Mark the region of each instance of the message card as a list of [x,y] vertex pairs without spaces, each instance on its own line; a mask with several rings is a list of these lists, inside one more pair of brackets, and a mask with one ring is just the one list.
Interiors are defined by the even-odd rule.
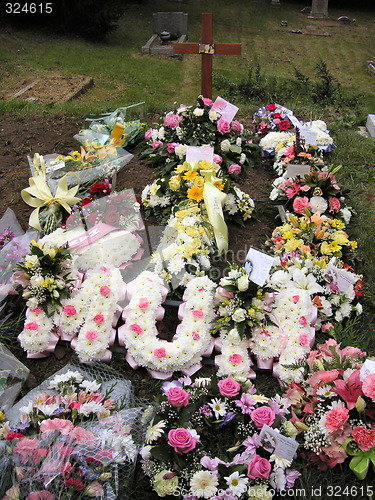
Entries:
[[186,161],[189,162],[197,162],[203,160],[209,161],[209,162],[213,163],[214,148],[210,146],[187,146],[186,153]]
[[336,282],[339,290],[345,293],[348,289],[355,281],[355,277],[349,274],[338,268],[332,264],[329,264],[326,268],[325,278],[332,282],[332,281]]
[[213,104],[211,109],[216,111],[221,114],[221,118],[231,123],[237,113],[239,108],[232,104],[228,102],[224,99],[220,97],[217,97],[217,98]]
[[304,139],[306,144],[315,145],[317,145],[317,132],[313,131],[310,127],[306,126],[302,126],[301,128],[300,126],[300,134],[303,139]]
[[244,267],[249,275],[249,279],[259,286],[263,286],[269,274],[271,268],[274,262],[274,257],[266,254],[265,253],[253,248],[250,248],[245,261]]
[[286,460],[292,461],[298,448],[299,444],[293,439],[285,436],[281,434],[267,425],[263,425],[263,426],[259,435],[260,444],[268,451]]
[[310,165],[292,164],[288,164],[286,172],[286,177],[289,178],[303,177],[307,174],[308,176],[310,173]]

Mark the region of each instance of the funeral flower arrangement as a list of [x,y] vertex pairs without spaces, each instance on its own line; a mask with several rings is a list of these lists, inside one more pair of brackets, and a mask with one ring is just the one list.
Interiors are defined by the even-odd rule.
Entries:
[[345,231],[346,226],[343,221],[336,219],[332,219],[319,213],[318,211],[312,214],[305,205],[306,200],[301,200],[297,207],[300,213],[305,213],[305,215],[296,215],[288,214],[286,223],[274,229],[271,238],[265,242],[266,247],[276,254],[290,253],[296,251],[303,255],[308,254],[314,256],[323,257],[327,262],[332,256],[340,258],[353,253],[357,247],[357,242],[349,240],[349,236]]
[[52,500],[60,498],[84,498],[88,497],[117,498],[119,493],[119,472],[124,465],[134,463],[137,453],[137,447],[132,435],[132,430],[121,413],[123,401],[116,401],[110,397],[111,389],[101,393],[101,384],[87,379],[78,371],[69,370],[64,373],[56,375],[50,382],[48,389],[29,401],[27,405],[19,408],[20,422],[14,425],[4,422],[1,426],[1,436],[7,441],[6,454],[8,465],[14,473],[13,484],[4,498],[25,498],[29,500],[40,498]]
[[[272,498],[273,492],[291,488],[300,474],[291,467],[296,443],[288,437],[288,430],[293,428],[287,421],[288,404],[281,397],[269,398],[257,393],[251,383],[241,384],[229,377],[216,381],[206,378],[197,378],[194,382],[186,378],[164,383],[156,414],[146,410],[144,420],[149,415],[150,422],[146,435],[146,444],[141,451],[143,470],[150,479],[152,487],[160,497],[174,495],[184,499],[197,498],[217,499],[222,498],[240,499],[245,498]],[[282,453],[278,442],[285,438],[294,450],[288,457]]]
[[366,353],[355,347],[343,347],[334,340],[330,339],[312,351],[305,360],[293,367],[303,371],[304,377],[300,384],[291,383],[284,395],[292,405],[292,422],[300,434],[299,437],[304,449],[303,456],[321,470],[334,467],[348,459],[350,468],[359,479],[363,480],[369,472],[371,468],[375,470],[375,375],[374,370],[375,362],[370,360],[365,361]]
[[70,272],[71,268],[71,257],[69,248],[55,247],[32,240],[30,244],[30,252],[25,258],[25,260],[17,265],[18,272],[13,276],[13,282],[20,285],[23,289],[23,296],[27,301],[27,307],[32,308],[40,307],[48,314],[52,314],[61,304],[61,300],[69,296],[71,291],[72,280]]
[[227,195],[222,209],[227,219],[232,219],[240,223],[251,218],[254,208],[254,203],[250,196],[234,185],[227,175],[222,174],[217,164],[203,160],[198,162],[184,162],[180,164],[167,176],[157,178],[153,183],[145,186],[142,193],[142,201],[146,216],[151,214],[155,215],[160,222],[165,223],[175,206],[183,207],[187,203],[194,202],[201,205],[204,203],[204,186],[208,181],[205,174],[212,171],[213,179],[213,186]]
[[253,118],[253,127],[256,137],[260,138],[264,136],[268,133],[272,131],[286,131],[293,127],[293,125],[290,120],[289,116],[282,107],[276,104],[269,104],[258,109],[256,113],[254,113]]
[[196,146],[209,145],[214,147],[214,160],[224,173],[237,178],[245,168],[254,164],[251,157],[258,147],[252,143],[252,134],[244,128],[242,124],[236,120],[229,122],[222,118],[219,111],[212,109],[214,103],[209,99],[199,96],[196,106],[181,105],[173,111],[167,112],[160,122],[159,126],[146,131],[145,136],[147,146],[143,153],[150,165],[154,167],[157,174],[161,176],[168,174],[186,159],[186,145]]

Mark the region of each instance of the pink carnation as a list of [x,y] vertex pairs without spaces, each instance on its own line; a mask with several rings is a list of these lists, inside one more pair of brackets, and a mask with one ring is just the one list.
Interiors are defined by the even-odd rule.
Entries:
[[328,198],[329,204],[329,212],[334,213],[336,213],[340,211],[341,205],[340,201],[338,198],[334,197],[330,197]]
[[30,309],[31,312],[35,314],[40,314],[42,312],[42,308],[39,306],[33,309]]
[[323,371],[319,371],[312,375],[306,382],[312,386],[314,387],[320,384],[326,384],[334,381],[338,379],[340,372],[338,369],[331,369],[333,370]]
[[338,406],[328,411],[326,415],[326,427],[328,432],[332,433],[343,429],[344,424],[346,423],[349,417],[349,412],[347,408],[342,406]]
[[199,333],[195,332],[194,330],[192,333],[192,336],[194,340],[199,340],[200,336]]
[[217,128],[220,134],[221,133],[223,135],[230,132],[230,123],[222,118],[220,118],[217,123]]
[[230,174],[240,174],[242,169],[240,165],[236,164],[233,164],[229,167],[228,172]]
[[164,142],[160,141],[156,140],[158,141],[154,141],[151,146],[152,148],[153,149],[159,148],[158,147],[163,145],[163,143]]
[[305,197],[297,197],[293,202],[293,209],[296,213],[300,214],[304,214],[304,208],[311,209],[311,205],[309,201],[309,198]]
[[39,326],[38,323],[34,322],[30,322],[26,324],[25,323],[24,329],[27,330],[34,330],[32,331],[38,330]]
[[229,357],[229,359],[232,363],[236,365],[241,363],[243,358],[242,359],[242,355],[238,354],[234,353],[236,354],[231,354]]
[[148,129],[145,133],[144,137],[146,141],[150,140],[152,136],[153,130],[151,127],[150,129]]
[[100,294],[103,296],[107,296],[111,293],[111,289],[107,286],[102,286],[100,289]]
[[77,312],[75,307],[72,305],[67,305],[62,308],[63,313],[67,316],[72,316],[76,315]]
[[160,359],[166,357],[166,352],[165,348],[158,348],[154,350],[154,356]]
[[40,428],[41,432],[45,434],[49,434],[57,430],[63,435],[69,435],[73,428],[74,427],[72,422],[68,420],[64,419],[55,418],[53,419],[47,419],[41,423]]
[[89,340],[94,341],[98,339],[98,332],[95,330],[89,330],[85,333],[85,337]]
[[96,314],[94,318],[94,322],[99,323],[103,323],[105,318],[103,314]]
[[368,451],[375,447],[375,431],[372,429],[370,429],[361,426],[353,427],[352,436],[354,440],[362,451]]
[[365,379],[362,385],[362,390],[365,396],[370,397],[374,403],[375,401],[375,374],[369,374]]
[[310,338],[307,334],[303,333],[301,333],[299,337],[299,342],[301,346],[305,347],[309,346],[311,338],[310,340]]
[[29,458],[33,455],[34,451],[38,448],[39,443],[38,438],[30,439],[25,437],[25,438],[19,440],[16,445],[13,451],[14,454],[19,456],[21,463],[26,464]]
[[163,123],[165,127],[170,127],[168,128],[174,129],[178,127],[181,120],[184,118],[177,114],[170,114],[165,117]]
[[322,332],[325,333],[331,328],[333,327],[332,323],[328,322],[324,324],[321,327]]

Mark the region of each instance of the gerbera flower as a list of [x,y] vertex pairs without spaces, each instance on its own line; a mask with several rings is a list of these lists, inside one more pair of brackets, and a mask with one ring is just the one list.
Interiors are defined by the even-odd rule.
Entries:
[[218,480],[215,474],[209,471],[197,471],[192,477],[190,481],[190,485],[191,491],[193,495],[199,498],[211,498],[217,492]]
[[164,433],[164,427],[166,426],[166,422],[163,420],[159,421],[159,422],[152,426],[147,429],[145,438],[145,442],[148,444],[160,438]]
[[201,201],[203,198],[203,188],[200,188],[196,186],[193,186],[187,190],[187,196],[188,198],[196,201],[197,202]]

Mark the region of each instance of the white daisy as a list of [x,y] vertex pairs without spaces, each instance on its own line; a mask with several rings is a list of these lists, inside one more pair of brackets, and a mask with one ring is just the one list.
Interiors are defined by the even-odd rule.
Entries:
[[211,407],[215,414],[215,418],[218,418],[225,415],[227,411],[225,402],[223,402],[216,398],[214,398],[211,403],[209,403],[207,404]]
[[192,494],[200,498],[210,498],[216,494],[217,490],[218,482],[218,478],[212,472],[208,471],[197,471],[192,477],[190,481],[190,486]]
[[238,471],[237,471],[228,476],[229,477],[224,477],[225,482],[226,481],[232,495],[236,495],[239,497],[246,491],[248,482],[248,478],[243,475],[240,475]]

